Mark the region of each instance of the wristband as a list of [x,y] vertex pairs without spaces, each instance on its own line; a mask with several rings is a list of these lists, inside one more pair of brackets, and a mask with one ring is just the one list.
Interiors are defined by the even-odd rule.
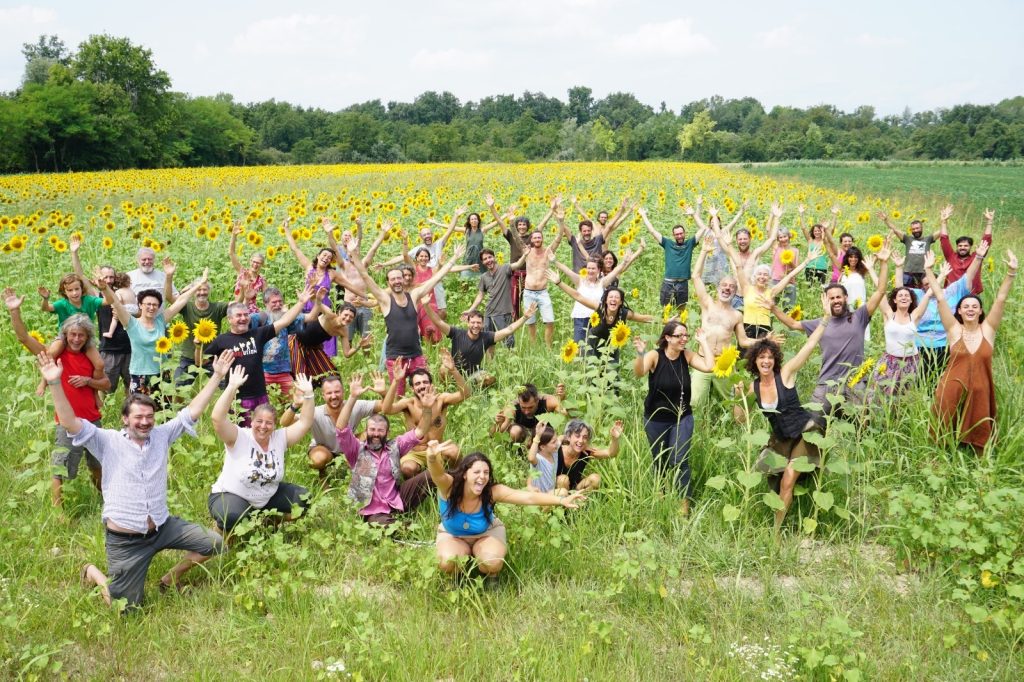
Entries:
[[289,409],[293,411],[293,412],[297,412],[299,408],[297,407],[293,404],[289,404],[287,409]]
[[54,381],[48,380],[47,379],[46,384],[51,386],[60,384],[62,382],[59,380],[52,380]]
[[303,394],[302,397],[305,400],[310,400],[314,399],[315,395],[313,393],[309,393],[307,394]]

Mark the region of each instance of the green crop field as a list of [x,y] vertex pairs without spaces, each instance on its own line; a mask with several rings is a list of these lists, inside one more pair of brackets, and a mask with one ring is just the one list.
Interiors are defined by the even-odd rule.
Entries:
[[[527,471],[521,451],[485,428],[525,380],[548,392],[564,381],[570,409],[593,425],[596,445],[605,445],[614,419],[625,420],[624,449],[617,459],[590,464],[603,478],[602,488],[576,513],[498,506],[509,533],[509,562],[496,592],[475,581],[456,587],[438,572],[432,543],[439,518],[428,503],[393,537],[366,526],[347,501],[345,471],[322,491],[301,444],[288,452],[286,479],[315,491],[310,512],[280,530],[248,521],[230,552],[189,573],[185,593],[160,595],[155,582],[179,557],[161,553],[151,566],[143,611],[121,615],[79,584],[79,570],[87,561],[105,567],[100,498],[84,474],[66,484],[63,510],[50,504],[53,405],[35,392],[39,375],[5,319],[0,325],[0,394],[5,396],[0,488],[6,518],[0,526],[0,674],[5,679],[175,680],[179,679],[526,680],[1018,680],[1024,678],[1024,428],[1016,417],[1024,398],[1023,296],[1012,291],[993,360],[999,409],[997,442],[980,457],[931,436],[931,386],[921,385],[892,401],[879,392],[868,406],[832,423],[823,441],[825,470],[802,485],[779,538],[771,532],[777,496],[752,466],[768,437],[768,423],[757,413],[744,426],[734,422],[725,399],[698,411],[692,452],[695,501],[688,517],[654,474],[641,416],[646,383],[631,376],[631,359],[611,369],[561,361],[558,351],[570,333],[568,297],[553,293],[559,326],[554,347],[531,346],[520,331],[514,353],[501,347],[488,367],[499,383],[449,411],[448,438],[492,456],[498,481],[522,487]],[[72,233],[81,233],[86,271],[106,261],[127,272],[143,242],[176,259],[180,283],[211,267],[212,301],[229,298],[234,282],[226,244],[233,221],[245,224],[242,259],[257,249],[268,257],[264,275],[291,299],[304,278],[277,228],[287,215],[307,255],[320,245],[322,215],[347,231],[358,214],[373,235],[389,221],[413,235],[431,217],[443,222],[462,204],[483,213],[486,193],[538,221],[554,195],[577,196],[584,210],[612,209],[625,196],[644,204],[658,230],[667,233],[699,195],[728,219],[747,201],[741,224],[760,232],[773,202],[783,203],[788,227],[800,202],[818,220],[840,205],[840,226],[862,240],[884,230],[872,216],[878,210],[933,219],[948,201],[958,206],[949,231],[980,234],[981,209],[996,208],[996,244],[983,276],[989,297],[1002,279],[1004,249],[1024,246],[1017,229],[1024,218],[1024,166],[771,166],[743,170],[693,164],[598,164],[270,167],[0,177],[0,284],[26,296],[23,312],[30,329],[52,338],[56,319],[39,310],[36,286],[53,287],[70,266],[67,249]],[[171,450],[169,505],[173,515],[211,525],[205,502],[224,457],[206,414],[197,438],[183,437]],[[657,316],[655,325],[634,325],[632,333],[652,340],[661,328],[662,251],[651,243],[622,281],[631,308]],[[475,296],[472,281],[452,277],[448,309],[462,311]],[[647,232],[631,217],[616,248],[637,249]],[[376,350],[338,363],[341,374],[376,368]],[[801,396],[808,400],[820,364],[817,352],[798,377]],[[810,318],[820,312],[819,294],[801,278],[800,304]],[[104,403],[104,425],[117,427],[120,391]],[[879,358],[884,339],[876,318],[867,354]],[[489,234],[486,245],[508,257],[505,241]],[[388,238],[381,259],[398,253],[397,239]],[[693,329],[700,311],[691,301],[688,315]],[[384,337],[379,315],[373,322],[375,339]],[[803,342],[791,337],[785,349],[790,354]],[[747,373],[738,363],[730,381]]]

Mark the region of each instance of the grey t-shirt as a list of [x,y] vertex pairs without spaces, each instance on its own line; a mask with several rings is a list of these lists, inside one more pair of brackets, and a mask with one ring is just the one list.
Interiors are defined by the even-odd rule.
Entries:
[[[340,450],[337,439],[337,431],[335,422],[326,414],[326,405],[318,405],[315,409],[313,426],[310,431],[311,435],[311,446],[322,445],[328,448],[331,452],[336,453]],[[359,423],[374,412],[376,400],[357,400],[353,408],[349,423],[349,427],[355,432]]]
[[[864,362],[864,333],[870,322],[870,316],[865,305],[850,314],[832,319],[822,337],[820,343],[822,358],[822,364],[818,380],[819,384],[832,380],[844,378],[851,370],[859,367]],[[813,333],[820,323],[820,318],[802,322],[803,329],[808,336]]]
[[576,235],[572,235],[569,240],[572,257],[572,267],[577,273],[586,265],[585,259],[580,248],[591,257],[600,258],[605,241],[603,235],[594,236],[590,240],[584,241]]
[[930,249],[935,240],[932,234],[923,234],[919,239],[910,234],[905,234],[902,239],[903,243],[906,248],[906,254],[904,268],[904,272],[910,274],[923,274],[925,268],[924,264],[926,254]]
[[485,316],[512,315],[512,302],[510,281],[512,274],[509,264],[496,265],[493,274],[486,269],[479,275],[478,290],[489,295],[485,308]]

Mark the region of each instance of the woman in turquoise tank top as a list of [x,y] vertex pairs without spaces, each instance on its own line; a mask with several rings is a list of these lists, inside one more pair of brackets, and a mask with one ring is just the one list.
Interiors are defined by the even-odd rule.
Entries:
[[470,556],[475,558],[477,568],[486,579],[495,579],[504,566],[506,551],[506,537],[504,525],[494,514],[494,505],[499,502],[521,505],[550,506],[559,505],[573,510],[586,498],[577,491],[566,496],[518,490],[495,482],[491,476],[492,465],[486,455],[476,452],[466,456],[452,471],[445,471],[443,454],[450,448],[456,447],[450,440],[443,443],[430,441],[426,452],[429,474],[437,487],[441,521],[438,528],[436,544],[439,566],[446,574],[455,574],[460,567],[459,557]]

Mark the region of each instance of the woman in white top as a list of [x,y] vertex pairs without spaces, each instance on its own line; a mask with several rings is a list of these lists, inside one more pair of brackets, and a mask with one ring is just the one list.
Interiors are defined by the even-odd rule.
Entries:
[[931,291],[926,289],[919,302],[909,288],[901,286],[895,289],[882,299],[881,308],[883,315],[886,352],[883,359],[884,368],[884,377],[880,382],[887,395],[901,392],[908,381],[912,379],[917,371],[919,354],[915,341],[918,322],[926,310]]
[[259,405],[253,411],[250,428],[241,428],[229,421],[228,414],[239,387],[247,380],[247,374],[242,366],[234,366],[228,376],[228,384],[216,403],[211,416],[216,434],[225,445],[224,464],[219,477],[212,487],[208,502],[208,508],[219,529],[226,534],[253,509],[269,509],[282,513],[285,520],[291,520],[291,511],[296,506],[306,508],[307,489],[283,481],[286,449],[302,439],[312,426],[315,412],[313,386],[305,375],[299,374],[293,383],[303,401],[298,421],[285,428],[276,428],[277,412],[270,404]]

